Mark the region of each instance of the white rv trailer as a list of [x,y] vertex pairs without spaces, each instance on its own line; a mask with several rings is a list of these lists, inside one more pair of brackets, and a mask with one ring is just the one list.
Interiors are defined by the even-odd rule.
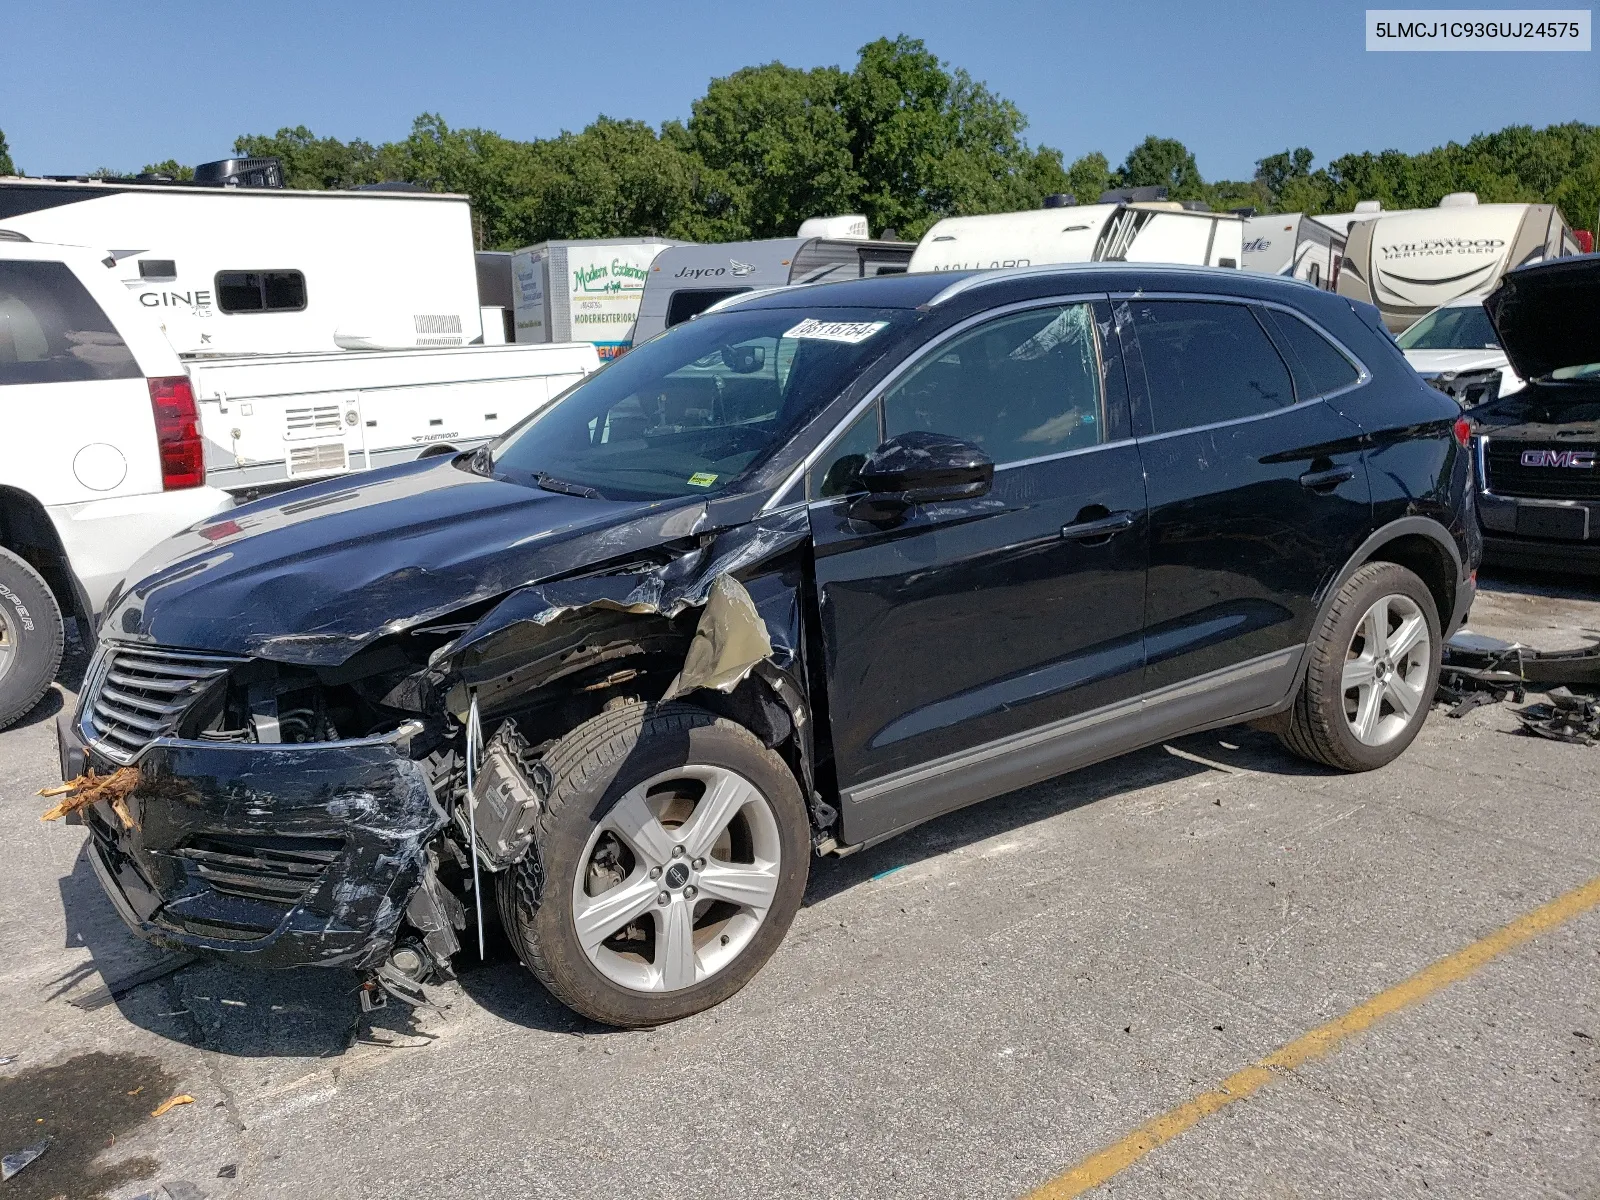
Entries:
[[579,341],[592,342],[602,359],[613,358],[629,349],[635,340],[634,327],[650,266],[661,251],[684,243],[659,237],[548,241],[516,251],[512,257],[515,341],[520,344]]
[[918,244],[908,268],[912,273],[1002,268],[1043,264],[1098,261],[1156,262],[1235,267],[1241,263],[1243,219],[1233,214],[1186,210],[1178,203],[1157,201],[1043,208],[1039,210],[942,219],[930,228]]
[[544,405],[599,366],[595,348],[588,342],[544,345],[488,345],[464,349],[441,349],[193,360],[188,369],[201,420],[207,485],[245,496],[320,477],[410,460],[424,454],[453,452],[478,446]]
[[1339,294],[1377,305],[1388,328],[1399,333],[1428,312],[1463,294],[1491,290],[1508,270],[1540,260],[1579,253],[1578,241],[1557,208],[1546,204],[1479,204],[1472,193],[1447,195],[1438,208],[1385,213],[1352,223],[1337,288]]
[[1345,235],[1301,213],[1259,215],[1246,218],[1243,230],[1242,266],[1248,270],[1297,278],[1326,290],[1334,291],[1346,243]]
[[275,187],[186,186],[155,182],[0,179],[0,229],[37,241],[107,250],[113,273],[163,326],[170,343],[183,356],[312,353],[338,349],[337,334],[354,329],[358,337],[348,345],[374,349],[373,331],[381,330],[383,349],[465,345],[482,341],[480,305],[468,198],[417,190],[294,191]]
[[[692,244],[663,249],[652,264],[639,307],[634,341],[643,341],[702,312],[718,302],[744,292],[905,272],[915,247],[913,243],[868,240],[865,217],[812,219],[803,224],[799,236],[708,245]],[[827,222],[841,224],[848,236],[839,236]],[[820,228],[826,232],[815,234],[809,231]]]

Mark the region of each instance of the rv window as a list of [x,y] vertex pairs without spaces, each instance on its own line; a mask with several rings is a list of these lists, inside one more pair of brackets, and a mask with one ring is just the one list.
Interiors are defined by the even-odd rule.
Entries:
[[1294,403],[1294,391],[1289,371],[1251,311],[1242,305],[1216,302],[1154,301],[1134,304],[1134,318],[1149,389],[1156,434],[1165,433],[1265,413]]
[[141,372],[130,351],[100,307],[64,263],[36,261],[0,261],[0,385],[46,383],[139,377]]
[[750,288],[730,288],[726,289],[685,289],[674,292],[669,301],[665,325],[670,328],[703,312],[721,300],[750,291]]
[[953,435],[982,449],[997,465],[1044,457],[1099,444],[1103,434],[1099,360],[1091,306],[1080,304],[1038,309],[990,321],[938,348],[885,396],[885,434],[890,437],[913,430]]
[[1293,376],[1298,400],[1306,400],[1331,393],[1353,385],[1359,378],[1359,371],[1340,351],[1302,320],[1278,310],[1261,309],[1269,328]]
[[272,311],[298,311],[306,308],[306,284],[301,271],[220,271],[215,278],[215,288],[218,307],[225,313],[238,313]]

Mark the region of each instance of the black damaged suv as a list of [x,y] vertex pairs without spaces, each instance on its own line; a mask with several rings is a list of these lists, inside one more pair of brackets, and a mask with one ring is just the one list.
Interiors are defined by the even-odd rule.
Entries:
[[1369,307],[1289,281],[1228,271],[1102,264],[975,274],[911,275],[755,294],[672,329],[603,369],[487,447],[297,489],[188,531],[108,606],[78,712],[60,725],[64,774],[93,766],[106,797],[84,810],[99,878],[125,919],[142,937],[264,966],[347,965],[404,995],[443,971],[476,922],[496,912],[522,959],[557,998],[599,1021],[645,1026],[699,1011],[733,994],[771,956],[799,906],[813,854],[846,854],[961,806],[1183,733],[1244,720],[1266,723],[1295,753],[1351,771],[1385,766],[1413,740],[1428,711],[1444,641],[1471,605],[1479,545],[1465,424],[1455,403],[1418,380]]
[[1509,272],[1484,304],[1514,370],[1529,383],[1523,388],[1473,410],[1480,492],[1477,500],[1487,559],[1495,563],[1600,575],[1600,254],[1550,260]]

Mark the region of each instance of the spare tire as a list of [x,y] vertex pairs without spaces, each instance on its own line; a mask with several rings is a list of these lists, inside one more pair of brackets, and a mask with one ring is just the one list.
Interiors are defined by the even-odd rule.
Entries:
[[9,550],[0,547],[0,729],[4,729],[28,713],[49,688],[56,675],[63,653],[64,633],[61,611],[47,583],[31,565]]

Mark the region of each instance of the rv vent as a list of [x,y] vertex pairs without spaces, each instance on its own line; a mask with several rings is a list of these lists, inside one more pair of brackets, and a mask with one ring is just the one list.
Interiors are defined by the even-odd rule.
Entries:
[[290,436],[320,430],[340,429],[342,417],[339,405],[323,406],[289,408],[285,410],[286,431]]
[[340,472],[349,469],[346,449],[342,441],[290,447],[286,471],[290,477],[317,473]]
[[458,346],[463,344],[462,322],[459,314],[414,314],[416,345],[421,346]]

